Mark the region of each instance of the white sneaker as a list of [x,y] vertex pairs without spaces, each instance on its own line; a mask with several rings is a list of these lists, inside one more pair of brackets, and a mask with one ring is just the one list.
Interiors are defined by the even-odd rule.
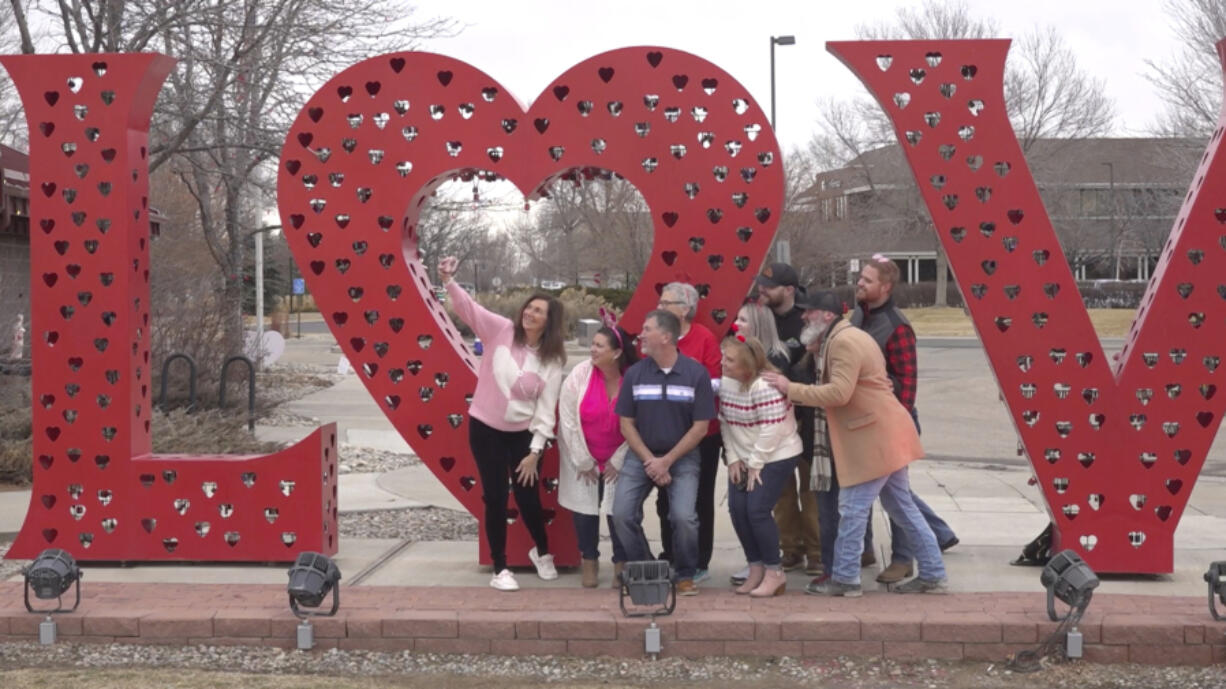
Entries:
[[537,547],[533,547],[529,552],[529,557],[535,566],[539,577],[544,580],[550,581],[558,579],[558,573],[554,564],[554,559],[551,553],[543,556],[537,556]]
[[492,577],[489,585],[493,588],[502,591],[519,591],[519,586],[512,572],[508,569],[503,569]]

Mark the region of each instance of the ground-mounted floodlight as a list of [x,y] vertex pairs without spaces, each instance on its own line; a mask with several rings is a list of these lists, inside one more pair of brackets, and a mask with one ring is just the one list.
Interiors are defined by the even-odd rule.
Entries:
[[[645,631],[645,652],[655,659],[662,650],[661,632],[655,621],[656,616],[670,615],[676,608],[676,584],[673,580],[671,567],[668,561],[662,560],[626,562],[621,575],[622,579],[619,589],[619,605],[625,617],[651,617],[650,626]],[[637,609],[627,609],[626,602],[628,596],[631,602]]]
[[1054,602],[1057,598],[1071,608],[1066,618],[1075,610],[1085,611],[1092,597],[1092,591],[1101,583],[1094,572],[1073,550],[1065,550],[1053,557],[1045,567],[1041,574],[1041,582],[1047,590],[1047,607],[1049,618],[1054,622],[1065,618],[1057,617]]
[[[1083,637],[1076,625],[1088,607],[1094,590],[1100,583],[1099,579],[1092,569],[1073,550],[1065,550],[1052,557],[1041,573],[1041,582],[1047,590],[1047,610],[1049,618],[1053,621],[1063,621],[1067,630],[1065,647],[1067,658],[1081,658],[1083,654]],[[1057,598],[1071,608],[1063,618],[1057,616],[1054,603]]]
[[[80,588],[81,571],[70,554],[60,549],[49,549],[41,552],[30,565],[22,569],[24,580],[24,600],[27,610],[32,613],[47,614],[46,618],[39,626],[39,639],[41,644],[54,644],[57,636],[57,628],[51,614],[76,611],[81,599]],[[30,601],[30,593],[32,589],[38,600],[58,600],[57,607],[53,609],[34,609]],[[75,600],[71,608],[64,608],[62,595],[75,585]]]
[[[301,620],[297,628],[297,646],[299,650],[310,650],[314,644],[313,627],[310,622],[309,617],[333,617],[339,609],[339,582],[341,578],[340,570],[331,559],[322,554],[314,552],[302,552],[288,572],[289,581],[288,588],[290,607],[294,615]],[[330,611],[310,611],[302,608],[319,608],[330,591],[332,595],[332,606]]]
[[[1093,590],[1099,586],[1099,579],[1092,569],[1073,550],[1064,550],[1050,559],[1041,574],[1040,581],[1047,591],[1047,611],[1050,619],[1059,623],[1056,629],[1033,650],[1024,650],[1013,655],[1007,664],[1011,670],[1023,672],[1035,672],[1043,667],[1042,661],[1046,658],[1055,657],[1063,646],[1062,658],[1074,659],[1083,657],[1083,636],[1076,626],[1086,611],[1091,600]],[[1057,615],[1055,609],[1056,598],[1071,608],[1062,618]]]
[[1215,600],[1215,594],[1226,607],[1226,561],[1218,561],[1210,564],[1208,571],[1203,575],[1208,587],[1208,604],[1210,613],[1215,621],[1220,621],[1224,617],[1218,612]]

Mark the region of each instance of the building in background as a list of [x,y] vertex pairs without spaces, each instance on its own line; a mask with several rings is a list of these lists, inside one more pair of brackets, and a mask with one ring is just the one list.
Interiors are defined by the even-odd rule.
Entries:
[[[1157,262],[1205,145],[1199,140],[1151,138],[1106,138],[1077,140],[1038,139],[1027,152],[1027,160],[1065,254],[1078,280],[1147,280]],[[833,286],[853,279],[854,260],[879,252],[898,262],[904,282],[936,281],[938,240],[899,145],[890,145],[865,153],[843,168],[818,173],[814,185],[802,195],[801,208],[814,245],[822,254],[814,280]],[[974,174],[994,179],[1013,173],[1013,169],[996,169],[995,161],[983,161]]]
[[[26,154],[0,143],[0,333],[8,333],[20,313],[28,330],[31,322],[29,306],[30,258],[30,188],[29,159]],[[165,219],[158,210],[151,206],[149,215],[151,236],[156,238]],[[31,338],[26,334],[26,352]]]

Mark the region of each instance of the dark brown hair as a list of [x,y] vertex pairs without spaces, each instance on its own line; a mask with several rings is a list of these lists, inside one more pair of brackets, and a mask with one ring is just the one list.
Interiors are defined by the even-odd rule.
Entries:
[[612,348],[621,351],[621,355],[617,359],[619,370],[622,374],[632,365],[638,361],[638,351],[630,335],[619,326],[610,327],[606,325],[595,334],[604,336]]
[[564,309],[562,304],[557,298],[547,294],[535,293],[527,298],[517,312],[514,321],[514,345],[527,346],[527,338],[522,323],[523,312],[533,301],[540,300],[547,303],[547,317],[545,326],[540,339],[538,356],[544,364],[555,361],[560,365],[565,366],[567,359],[564,338]]

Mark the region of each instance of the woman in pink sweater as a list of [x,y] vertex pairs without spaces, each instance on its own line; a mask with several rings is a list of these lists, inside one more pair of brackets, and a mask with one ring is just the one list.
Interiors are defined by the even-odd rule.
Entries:
[[506,564],[507,505],[509,477],[514,476],[513,490],[519,513],[536,545],[528,554],[541,578],[549,581],[558,577],[549,549],[537,482],[539,462],[547,442],[553,440],[558,398],[566,361],[563,308],[556,298],[541,294],[532,295],[521,308],[515,322],[482,307],[452,279],[459,265],[456,257],[448,257],[439,262],[438,271],[450,297],[453,310],[485,344],[478,372],[478,381],[469,410],[469,440],[482,485],[485,510],[484,529],[494,568],[490,586],[508,592],[520,588]]

